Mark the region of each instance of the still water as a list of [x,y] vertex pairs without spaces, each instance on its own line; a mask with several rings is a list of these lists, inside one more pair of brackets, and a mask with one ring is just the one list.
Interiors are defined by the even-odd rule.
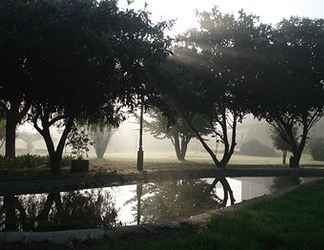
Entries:
[[273,193],[295,185],[312,180],[314,178],[280,177],[260,177],[252,178],[229,178],[218,180],[212,178],[183,180],[173,180],[156,183],[150,183],[112,187],[107,187],[81,190],[72,192],[59,192],[24,195],[9,195],[0,197],[0,231],[41,231],[88,228],[103,227],[109,227],[147,223],[165,223],[199,214],[211,209],[216,209],[266,194]]

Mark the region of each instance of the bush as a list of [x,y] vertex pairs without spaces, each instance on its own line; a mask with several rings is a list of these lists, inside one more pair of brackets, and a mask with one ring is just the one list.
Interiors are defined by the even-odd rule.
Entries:
[[252,140],[245,143],[240,146],[240,153],[245,155],[256,156],[272,157],[277,155],[277,154],[274,149],[271,148],[263,144],[257,140],[255,139]]
[[324,138],[315,138],[311,140],[309,145],[310,153],[314,160],[319,161],[324,161]]
[[12,160],[7,160],[2,156],[0,156],[0,168],[35,168],[47,165],[48,161],[48,157],[46,156],[32,155],[28,154],[26,155],[21,155]]

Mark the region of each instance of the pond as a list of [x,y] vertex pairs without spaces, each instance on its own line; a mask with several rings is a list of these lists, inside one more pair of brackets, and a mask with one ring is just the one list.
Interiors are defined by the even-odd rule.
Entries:
[[315,178],[286,177],[257,177],[216,179],[212,178],[175,180],[160,182],[140,183],[132,185],[87,189],[70,192],[57,192],[37,194],[17,195],[7,195],[0,197],[0,231],[51,231],[71,229],[98,228],[108,228],[123,225],[130,225],[148,223],[166,223],[199,214],[211,209],[216,209],[266,194],[270,194],[301,183],[307,182]]

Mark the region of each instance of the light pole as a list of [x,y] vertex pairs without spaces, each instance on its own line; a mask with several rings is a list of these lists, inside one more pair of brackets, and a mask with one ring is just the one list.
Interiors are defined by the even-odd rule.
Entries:
[[143,144],[143,121],[144,103],[144,97],[141,98],[140,116],[140,122],[139,139],[139,146],[137,154],[137,170],[139,171],[143,171],[143,161],[144,157]]

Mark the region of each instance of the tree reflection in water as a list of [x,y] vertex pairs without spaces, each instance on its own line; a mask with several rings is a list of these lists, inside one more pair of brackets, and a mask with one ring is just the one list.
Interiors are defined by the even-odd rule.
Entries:
[[7,195],[2,199],[0,213],[0,227],[1,231],[40,231],[51,230],[74,229],[88,228],[102,226],[112,226],[116,225],[117,212],[112,201],[110,194],[106,191],[92,191],[78,191],[66,193],[61,193],[57,192],[48,194],[16,196],[12,195]]
[[[132,209],[137,224],[144,223],[165,223],[173,221],[180,218],[184,218],[201,213],[209,209],[215,209],[225,207],[229,198],[230,198],[231,204],[234,204],[235,200],[230,186],[228,182],[225,178],[219,178],[214,180],[211,184],[204,180],[199,179],[191,180],[171,180],[166,182],[142,184],[137,184],[136,195],[124,204],[135,203],[134,207]],[[221,197],[216,190],[216,185],[218,182],[222,186],[223,194]]]

